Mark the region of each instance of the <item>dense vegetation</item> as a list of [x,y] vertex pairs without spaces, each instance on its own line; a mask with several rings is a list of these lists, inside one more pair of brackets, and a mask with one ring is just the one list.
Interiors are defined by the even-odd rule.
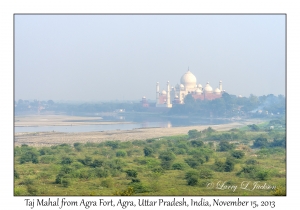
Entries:
[[[227,93],[223,93],[222,97],[218,99],[210,101],[195,100],[190,94],[185,97],[185,104],[173,104],[173,107],[169,110],[168,115],[194,115],[204,117],[264,117],[272,115],[279,115],[283,116],[285,114],[286,102],[284,95],[275,96],[272,94],[261,96],[250,95],[249,97],[238,97]],[[21,100],[15,101],[15,113],[22,113],[51,112],[80,115],[85,114],[92,114],[104,112],[113,112],[119,109],[123,109],[127,112],[151,112],[151,107],[155,107],[155,103],[149,103],[150,109],[142,106],[139,102],[120,102],[84,103],[80,103],[76,104],[72,103],[56,103],[52,100],[44,101],[36,101],[38,100],[31,101],[19,99]]]
[[238,97],[227,93],[223,93],[222,97],[211,101],[207,100],[204,101],[200,100],[195,100],[190,94],[185,97],[184,104],[173,105],[173,106],[169,114],[189,114],[198,115],[204,117],[234,117],[238,116],[243,117],[263,117],[273,115],[285,115],[285,98],[283,95],[275,96],[272,94],[256,97],[258,96],[251,95],[247,98],[248,97]]
[[[256,125],[258,129],[253,129],[249,126],[224,132],[217,132],[210,127],[202,131],[190,130],[187,135],[164,137],[158,139],[138,140],[122,142],[118,141],[108,141],[100,143],[84,143],[64,144],[48,147],[33,147],[26,145],[16,146],[14,152],[15,169],[14,174],[14,195],[21,195],[162,195],[285,195],[286,181],[286,150],[285,127],[278,126],[284,124],[284,120],[279,119],[265,124]],[[245,190],[240,187],[243,181],[251,182],[249,186],[256,182],[277,187],[270,189]],[[218,183],[223,183],[223,186],[237,186],[236,190],[229,189],[225,190],[217,189]]]

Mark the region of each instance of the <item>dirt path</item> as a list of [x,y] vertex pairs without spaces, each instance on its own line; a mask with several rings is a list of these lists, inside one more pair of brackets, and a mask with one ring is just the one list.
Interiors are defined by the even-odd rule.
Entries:
[[[129,130],[106,131],[102,132],[90,132],[72,133],[50,132],[21,133],[15,133],[15,146],[26,144],[39,147],[42,146],[48,146],[60,144],[64,143],[71,144],[78,142],[82,143],[91,142],[100,142],[108,140],[118,140],[122,141],[135,140],[143,140],[151,138],[157,138],[165,136],[169,136],[183,134],[187,134],[189,130],[195,129],[199,130],[203,130],[210,126],[207,125],[203,125],[199,126],[176,127],[166,128],[148,128]],[[257,120],[249,120],[247,121],[240,121],[227,124],[215,125],[209,125],[214,129],[220,131],[224,131],[244,126],[248,124],[257,124],[263,121]],[[23,124],[26,121],[22,121]],[[31,123],[28,122],[27,125]],[[60,118],[63,119],[65,120],[65,118]]]

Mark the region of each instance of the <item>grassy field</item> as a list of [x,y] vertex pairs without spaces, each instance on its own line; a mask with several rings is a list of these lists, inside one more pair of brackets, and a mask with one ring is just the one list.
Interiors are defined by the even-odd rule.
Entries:
[[269,129],[271,122],[255,126],[246,126],[242,128],[225,131],[216,131],[210,128],[202,130],[191,130],[185,135],[169,136],[144,140],[122,141],[107,141],[99,143],[90,142],[86,143],[63,144],[47,147],[35,147],[24,145],[15,147],[14,161],[15,167],[14,192],[15,196],[30,195],[60,196],[69,195],[104,195],[108,196],[117,195],[197,195],[285,195],[286,187],[286,167],[285,130],[280,126],[275,125],[273,129]]

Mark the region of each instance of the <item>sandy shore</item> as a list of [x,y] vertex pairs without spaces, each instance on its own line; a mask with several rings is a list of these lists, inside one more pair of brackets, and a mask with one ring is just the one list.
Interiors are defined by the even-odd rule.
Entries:
[[[187,134],[189,130],[195,129],[199,130],[203,130],[209,127],[208,125],[202,125],[198,126],[177,127],[165,128],[148,128],[129,130],[120,130],[114,131],[94,132],[71,133],[51,132],[45,132],[23,133],[15,133],[15,145],[18,146],[24,144],[35,146],[50,146],[64,143],[71,144],[78,142],[82,143],[91,142],[102,142],[108,140],[118,140],[122,141],[135,140],[143,140],[151,138],[157,138],[165,136],[169,136],[183,134]],[[224,131],[244,126],[250,124],[257,124],[263,121],[257,120],[248,120],[246,121],[241,121],[233,122],[228,124],[214,125],[210,125],[210,127],[219,131]],[[19,120],[20,124],[26,125],[31,124],[31,125],[38,122],[30,122],[23,120],[24,121]],[[69,117],[67,118],[74,120],[76,119],[85,120],[80,117]],[[58,123],[62,119],[66,120],[66,118],[58,117]],[[52,119],[52,123],[55,122],[54,117],[50,119]],[[81,123],[88,124],[85,122],[79,122]]]

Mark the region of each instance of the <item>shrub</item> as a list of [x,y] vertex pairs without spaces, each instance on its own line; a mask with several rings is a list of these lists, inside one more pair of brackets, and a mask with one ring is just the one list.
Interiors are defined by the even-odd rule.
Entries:
[[137,193],[142,193],[149,192],[151,191],[148,186],[145,185],[141,182],[132,182],[131,181],[130,186],[133,187],[134,192]]
[[171,169],[172,161],[170,161],[162,160],[161,163],[161,167],[166,170]]
[[186,150],[188,149],[188,145],[184,142],[182,142],[176,145],[178,149],[179,148]]
[[214,170],[219,172],[223,172],[224,170],[224,166],[225,168],[224,162],[223,162],[219,160],[215,160],[214,166]]
[[155,139],[147,139],[146,141],[147,143],[151,143],[157,140]]
[[160,166],[154,168],[151,170],[155,173],[163,173],[164,171],[164,169]]
[[85,166],[81,163],[76,161],[77,162],[73,162],[71,165],[72,168],[77,169],[83,168]]
[[146,144],[146,142],[141,140],[134,140],[133,142],[132,140],[132,145],[138,146],[142,146]]
[[124,149],[133,147],[132,146],[132,142],[130,141],[126,141],[124,142],[120,142],[119,147],[119,148]]
[[70,165],[73,161],[70,157],[63,157],[61,163],[62,164]]
[[196,176],[192,176],[187,179],[187,184],[191,186],[193,186],[197,185],[198,181],[198,178]]
[[183,148],[176,148],[175,147],[174,152],[176,155],[181,155],[186,154],[186,150]]
[[254,131],[258,131],[259,129],[259,127],[257,125],[253,124],[252,125],[248,125],[249,128]]
[[160,164],[161,163],[158,159],[149,157],[139,157],[141,158],[137,158],[133,161],[137,161],[140,164],[148,166],[146,167],[148,168],[153,168]]
[[199,132],[195,129],[191,130],[189,130],[188,133],[189,139],[193,139],[197,138],[201,136],[201,132]]
[[116,156],[119,157],[125,157],[127,153],[125,152],[127,151],[121,150],[120,150],[116,152]]
[[205,155],[205,160],[207,163],[210,159],[210,156],[209,155]]
[[254,159],[248,159],[248,160],[244,162],[248,165],[254,165],[258,164],[258,161]]
[[251,165],[245,165],[247,166],[243,166],[241,170],[235,175],[248,178],[255,178],[255,174],[257,170],[257,168],[255,166]]
[[113,159],[107,162],[106,164],[109,168],[118,170],[122,170],[123,166],[126,166],[127,165],[126,162],[118,158],[114,159]]
[[53,163],[56,159],[54,155],[43,155],[40,159],[40,161],[38,162],[45,164]]
[[127,150],[126,152],[128,157],[131,157],[133,153],[133,151],[131,150]]
[[18,183],[21,185],[27,185],[25,186],[29,185],[33,185],[34,184],[34,180],[29,178],[25,178],[22,182]]
[[203,179],[209,179],[213,177],[213,172],[211,170],[207,169],[202,169],[201,168],[199,177]]
[[75,150],[79,152],[83,150],[83,146],[84,147],[82,143],[74,143],[73,145],[75,149]]
[[130,169],[125,171],[128,177],[132,177],[136,178],[138,173],[137,171]]
[[91,164],[90,166],[95,168],[98,167],[102,167],[104,165],[104,161],[102,160],[95,159]]
[[140,182],[140,179],[136,178],[132,178],[132,180],[131,178],[132,182]]
[[63,172],[59,172],[59,174],[57,174],[55,181],[56,184],[61,184],[63,179],[65,175]]
[[160,159],[163,161],[173,161],[176,157],[174,153],[172,151],[168,150],[169,151],[164,151],[160,153],[159,158]]
[[236,150],[231,152],[231,156],[237,159],[240,159],[244,157],[245,155],[245,153],[244,152],[239,150]]
[[214,142],[209,142],[208,144],[210,148],[214,148]]
[[216,171],[223,172],[229,172],[233,171],[235,163],[234,162],[232,158],[227,158],[225,162],[224,162],[217,160],[216,160],[214,164],[214,168]]
[[202,147],[204,145],[203,141],[199,140],[192,140],[190,143],[192,147]]
[[218,151],[228,151],[234,148],[234,145],[229,143],[230,142],[225,141],[221,141],[219,144],[219,148]]
[[105,144],[105,146],[108,146],[112,148],[113,149],[115,149],[119,147],[119,142],[117,141],[106,141]]
[[40,155],[42,156],[43,155],[47,155],[48,153],[48,155],[51,154],[52,154],[51,149],[49,148],[43,148],[39,150]]
[[234,162],[231,158],[227,158],[225,162],[224,170],[225,172],[229,172],[233,171],[235,163]]
[[175,170],[183,170],[183,168],[184,168],[182,163],[175,163],[172,165],[172,169]]
[[257,179],[262,180],[260,181],[267,180],[269,177],[269,171],[263,170],[264,169],[257,171],[256,176]]
[[187,171],[185,175],[185,179],[189,179],[190,177],[194,176],[198,177],[199,174],[198,171],[194,170],[190,170],[188,171]]
[[101,178],[110,176],[109,175],[109,171],[107,169],[101,168],[96,168],[95,171],[95,176]]
[[27,185],[27,190],[30,195],[34,195],[34,196],[38,194],[38,190],[37,187],[31,185]]
[[84,169],[80,169],[79,172],[79,174],[78,175],[80,179],[83,179],[88,180],[94,176],[93,170],[89,170],[82,168]]
[[186,160],[185,158],[185,162],[192,168],[195,168],[201,164],[202,163],[198,160],[194,158],[187,158]]
[[274,140],[274,141],[270,143],[270,147],[281,147],[285,148],[286,146],[286,142],[285,138],[281,140]]
[[62,166],[61,170],[60,170],[62,173],[67,174],[71,173],[73,170],[73,168],[69,166],[64,166],[66,165]]
[[61,182],[62,186],[67,188],[68,187],[71,185],[71,181],[68,179],[63,179]]
[[266,138],[260,137],[258,138],[254,141],[253,146],[255,148],[267,147],[268,146],[268,142]]
[[217,131],[215,130],[210,127],[208,127],[208,128],[203,130],[202,133],[208,136],[210,136],[213,132]]
[[144,151],[144,155],[147,156],[152,156],[153,154],[153,149],[150,147],[146,147],[142,150]]
[[102,181],[101,182],[101,186],[108,188],[114,187],[113,186],[113,179],[112,178],[108,178]]
[[82,163],[83,165],[90,166],[92,165],[92,158],[88,156],[86,156],[85,159],[78,159],[78,162]]
[[233,137],[231,134],[227,133],[222,133],[220,136],[220,140],[231,140]]
[[23,164],[27,162],[38,163],[38,152],[34,149],[29,148],[20,158],[20,164]]

